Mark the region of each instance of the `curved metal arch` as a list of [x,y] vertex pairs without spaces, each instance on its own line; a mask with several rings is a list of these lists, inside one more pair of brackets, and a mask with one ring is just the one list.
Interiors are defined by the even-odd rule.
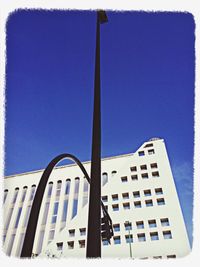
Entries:
[[[80,168],[88,182],[90,185],[90,178],[86,170],[81,162],[76,157],[71,154],[63,154],[59,155],[52,160],[48,165],[44,171],[42,175],[35,194],[27,226],[23,245],[20,258],[28,258],[32,256],[32,252],[35,235],[40,210],[43,197],[46,186],[50,175],[54,168],[61,160],[65,159],[69,159],[75,162]],[[112,222],[110,217],[103,203],[101,201],[101,205],[104,212],[108,217],[111,222]]]

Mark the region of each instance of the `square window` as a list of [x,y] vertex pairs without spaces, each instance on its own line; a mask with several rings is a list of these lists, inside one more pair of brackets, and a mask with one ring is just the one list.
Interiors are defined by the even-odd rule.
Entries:
[[140,168],[142,170],[147,170],[147,165],[141,165]]
[[155,154],[155,153],[154,149],[150,149],[149,151],[148,149],[148,154],[150,155]]
[[67,243],[68,245],[68,249],[74,249],[74,241],[69,241]]
[[157,204],[160,205],[165,205],[165,203],[164,198],[159,198],[161,199],[157,199]]
[[147,196],[151,196],[151,190],[149,189],[145,190],[144,191],[144,195]]
[[112,196],[112,200],[115,201],[119,200],[118,199],[118,194],[113,194]]
[[171,231],[163,231],[163,235],[164,239],[172,239],[172,236]]
[[102,240],[103,246],[109,245],[109,241],[107,239],[103,239],[105,240]]
[[70,229],[69,231],[69,235],[70,237],[74,237],[75,235],[75,229]]
[[151,232],[150,235],[152,241],[157,240],[159,240],[158,232]]
[[113,239],[114,239],[114,243],[115,245],[120,244],[121,244],[121,241],[120,236],[114,236]]
[[123,203],[123,207],[125,210],[130,209],[130,203]]
[[163,218],[161,219],[160,219],[162,227],[163,226],[169,226],[170,225],[169,222],[168,218]]
[[85,240],[80,240],[78,241],[79,243],[79,248],[85,248]]
[[137,234],[138,240],[139,242],[143,242],[146,241],[146,238],[144,233],[139,233],[141,234]]
[[134,180],[138,180],[138,176],[136,175],[131,175],[131,178],[134,182]]
[[153,145],[153,143],[148,143],[150,144],[147,144],[143,147],[145,148],[154,146]]
[[163,192],[162,188],[156,188],[155,191],[156,195],[164,194],[163,193]]
[[126,230],[132,230],[132,223],[128,221],[124,223],[125,229]]
[[167,259],[172,258],[176,258],[176,255],[167,255]]
[[148,173],[144,173],[142,174],[141,175],[143,179],[148,179]]
[[82,236],[86,235],[86,228],[82,228],[78,229],[80,230],[80,235]]
[[129,168],[131,169],[129,170],[133,171],[137,171],[137,167],[135,166]]
[[60,243],[56,243],[57,246],[57,250],[62,251],[63,247],[63,242],[58,242]]
[[139,151],[138,154],[140,156],[144,156],[145,155],[144,151]]
[[157,170],[156,172],[152,172],[152,177],[159,177],[159,172]]
[[153,205],[153,201],[151,200],[145,200],[146,207],[154,206]]
[[133,193],[133,197],[136,198],[140,197],[140,192],[138,191],[134,191]]
[[113,204],[112,207],[113,211],[118,211],[119,209],[119,205],[117,204]]
[[133,243],[133,235],[131,234],[129,235],[125,235],[126,243]]
[[103,202],[107,202],[108,200],[108,196],[102,196],[102,200]]
[[113,226],[113,230],[116,232],[120,231],[120,224],[114,224]]
[[123,200],[124,199],[129,199],[129,193],[122,193]]
[[162,259],[162,256],[153,256],[153,259]]
[[158,168],[157,163],[154,163],[150,164],[150,165],[152,169],[157,168]]
[[154,220],[148,220],[148,223],[150,228],[157,227],[156,220],[152,219]]
[[137,221],[136,223],[137,229],[144,229],[144,222],[142,221]]
[[128,181],[127,176],[123,176],[125,177],[121,177],[121,181],[123,182],[127,182]]
[[141,208],[141,201],[135,201],[134,204],[135,208]]

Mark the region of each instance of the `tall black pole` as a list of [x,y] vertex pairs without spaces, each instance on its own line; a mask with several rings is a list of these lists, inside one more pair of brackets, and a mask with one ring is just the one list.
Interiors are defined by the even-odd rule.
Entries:
[[108,20],[104,11],[97,11],[96,32],[96,50],[95,69],[94,92],[94,98],[93,121],[92,149],[91,166],[91,172],[90,195],[89,203],[88,226],[87,243],[86,258],[96,258],[101,257],[101,206],[100,208],[101,200],[101,106],[100,75],[100,23],[104,23]]

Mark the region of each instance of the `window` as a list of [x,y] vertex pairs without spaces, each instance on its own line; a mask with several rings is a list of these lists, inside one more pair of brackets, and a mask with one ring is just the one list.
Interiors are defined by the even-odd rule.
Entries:
[[105,171],[102,175],[102,186],[104,186],[108,181],[108,175]]
[[4,189],[4,198],[3,203],[5,203],[8,193],[8,192],[7,188],[5,191]]
[[53,224],[56,223],[57,218],[58,208],[59,202],[55,202],[54,204],[54,208],[53,212],[52,219],[51,223]]
[[48,193],[47,197],[50,198],[51,196],[53,186],[53,182],[50,182],[48,186]]
[[164,198],[159,198],[161,199],[157,199],[157,204],[160,205],[165,205],[165,203]]
[[24,202],[26,194],[27,188],[27,186],[24,186],[23,188],[22,195],[21,202]]
[[123,200],[124,199],[129,199],[129,193],[128,192],[126,193],[122,193]]
[[66,222],[68,207],[68,199],[65,199],[63,205],[62,218],[62,222]]
[[152,172],[152,177],[156,177],[154,178],[159,177],[159,172],[157,170],[156,172]]
[[119,200],[118,199],[118,194],[113,194],[112,196],[112,200],[115,201]]
[[84,180],[83,193],[83,198],[82,207],[84,207],[88,202],[88,182],[84,176]]
[[103,202],[107,202],[108,200],[108,196],[102,196],[102,200]]
[[72,214],[72,218],[74,218],[76,216],[78,208],[78,202],[79,188],[80,180],[77,176],[77,178],[75,178],[75,183],[74,194],[73,205]]
[[133,193],[133,197],[136,198],[140,197],[140,192],[138,191],[134,191]]
[[105,239],[106,240],[102,240],[103,246],[109,245],[109,241]]
[[148,173],[144,173],[142,174],[141,175],[143,179],[148,179]]
[[113,239],[114,239],[114,243],[115,245],[120,244],[121,244],[121,241],[120,236],[114,236]]
[[126,243],[133,243],[133,235],[131,234],[129,235],[125,235]]
[[70,186],[71,180],[69,179],[66,180],[65,191],[65,195],[69,195],[70,190]]
[[80,240],[78,241],[79,243],[79,248],[85,248],[85,240]]
[[140,156],[144,156],[145,155],[144,151],[139,151],[138,154]]
[[59,251],[62,251],[63,249],[63,242],[58,242],[60,243],[56,243],[57,247],[58,252]]
[[151,147],[153,147],[153,143],[149,143],[145,145],[144,148]]
[[144,195],[147,196],[151,196],[151,190],[149,189],[145,190],[144,191]]
[[162,256],[153,256],[153,259],[162,259]]
[[156,220],[152,219],[154,220],[148,220],[148,223],[150,228],[157,227]]
[[145,200],[146,207],[154,206],[153,205],[153,201],[151,200]]
[[125,230],[129,231],[127,230],[132,230],[132,223],[128,221],[124,223],[125,229]]
[[159,232],[151,232],[150,235],[152,241],[157,240],[159,240],[158,233]]
[[135,208],[141,208],[141,201],[135,201],[134,204]]
[[154,163],[150,164],[150,165],[152,169],[157,168],[158,168],[157,163]]
[[138,240],[139,242],[143,242],[146,241],[146,238],[144,233],[139,233],[141,234],[137,234]]
[[29,201],[32,201],[34,197],[36,186],[37,185],[32,185],[31,190]]
[[69,241],[67,243],[68,245],[68,249],[74,249],[74,241]]
[[80,234],[81,236],[85,236],[86,234],[86,228],[80,228],[79,231],[80,229]]
[[75,229],[70,229],[69,231],[69,235],[70,237],[74,237],[75,235]]
[[129,168],[131,169],[129,170],[133,171],[137,171],[137,167],[135,166]]
[[115,171],[112,171],[111,175],[113,176],[114,175],[118,172],[114,170]]
[[176,255],[167,255],[167,259],[174,258],[176,258]]
[[136,223],[137,229],[144,229],[144,222],[142,221],[137,221]]
[[20,218],[22,210],[22,207],[19,207],[16,219],[14,228],[17,228],[19,223]]
[[164,239],[172,239],[172,236],[171,231],[163,231],[163,235]]
[[104,206],[107,211],[108,209],[108,205],[106,205]]
[[6,223],[4,224],[5,226],[6,231],[9,227],[9,226],[13,212],[14,208],[12,206],[9,210],[6,220]]
[[112,205],[113,212],[114,211],[118,211],[119,209],[119,205],[117,204],[116,204]]
[[170,225],[169,222],[168,218],[162,218],[161,220],[160,218],[161,224],[164,228],[164,226],[169,226]]
[[131,178],[133,181],[138,180],[138,176],[136,175],[132,175]]
[[120,231],[120,224],[114,224],[113,226],[113,230],[116,232]]
[[50,229],[49,235],[49,239],[48,237],[49,241],[52,241],[54,237],[55,231],[53,228],[51,231]]
[[150,155],[155,154],[155,153],[154,149],[150,149],[149,151],[148,149],[148,154]]
[[60,179],[57,183],[56,194],[57,197],[61,196],[60,195],[61,190],[62,182]]
[[141,165],[140,168],[142,170],[147,170],[147,165]]
[[47,221],[48,214],[49,208],[49,202],[46,202],[44,212],[43,214],[42,225],[45,225]]
[[130,209],[130,203],[123,203],[123,207],[125,210]]
[[14,196],[13,199],[12,203],[13,205],[16,201],[18,194],[19,188],[15,188]]
[[27,207],[24,220],[23,227],[27,227],[28,220],[30,215],[31,207],[30,205],[28,206]]
[[123,176],[125,177],[121,177],[121,181],[123,182],[127,182],[127,176]]
[[164,194],[163,193],[163,192],[162,188],[156,188],[155,191],[156,195]]

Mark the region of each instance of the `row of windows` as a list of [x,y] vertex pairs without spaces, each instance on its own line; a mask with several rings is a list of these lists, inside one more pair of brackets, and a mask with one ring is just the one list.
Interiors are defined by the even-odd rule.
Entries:
[[[133,181],[135,181],[139,179],[140,178],[145,179],[149,179],[150,177],[152,178],[156,178],[160,177],[160,175],[158,171],[154,171],[153,173],[152,171],[150,175],[148,172],[143,173],[139,175],[137,174],[131,175],[132,182]],[[122,177],[121,178],[121,182],[126,183],[124,182],[128,182],[128,176],[124,176]]]
[[141,156],[145,156],[146,152],[148,155],[152,155],[155,154],[155,150],[153,149],[148,149],[147,151],[141,150],[142,151],[138,151],[138,155]]
[[[126,243],[132,243],[137,241],[139,242],[143,242],[147,241],[146,234],[144,233],[140,233],[136,234],[135,238],[134,239],[132,234],[125,235],[125,239]],[[160,237],[159,236],[158,232],[150,232],[149,235],[151,241],[159,240]],[[172,235],[170,230],[166,230],[168,231],[162,231],[162,235],[164,239],[172,239]],[[113,243],[116,244],[114,245],[121,244],[121,236],[114,236],[113,239]],[[103,240],[103,245],[107,245],[110,243],[106,240]]]
[[[158,206],[165,205],[165,201],[164,198],[158,198],[160,199],[156,199],[156,202]],[[134,201],[133,204],[135,208],[142,208],[142,202],[140,201]],[[153,205],[153,200],[151,199],[147,200],[145,200],[145,203],[144,201],[146,207],[154,206]],[[130,209],[130,202],[125,202],[127,203],[122,203],[123,209]],[[119,211],[119,204],[112,204],[112,210],[115,211]],[[108,207],[109,206],[105,205],[105,208],[108,209]]]
[[[19,188],[17,188],[19,187],[15,188],[14,194],[12,200],[12,202],[10,203],[15,204],[16,201],[19,194]],[[26,195],[26,194],[28,187],[26,186],[24,186],[22,192],[20,202],[24,202]],[[31,201],[32,200],[35,193],[36,185],[32,185],[31,188],[30,196],[29,197],[29,201]],[[3,203],[5,203],[8,195],[8,189],[5,189],[4,192],[4,198]]]
[[[140,165],[140,167],[136,166],[134,166],[130,167],[131,172],[136,172],[139,168],[142,172],[142,170],[147,170],[147,165],[146,164]],[[150,169],[154,169],[158,168],[158,167],[157,163],[153,162],[155,163],[152,163],[148,166],[150,166]]]
[[[125,230],[133,230],[134,228],[139,229],[143,229],[145,228],[144,221],[136,221],[134,227],[132,223],[127,221],[128,222],[125,222],[123,226]],[[147,221],[147,223],[149,228],[156,228],[158,223],[156,220],[157,219],[151,219]],[[167,218],[161,218],[159,221],[162,227],[170,226],[169,219]],[[120,223],[115,223],[117,224],[113,224],[113,228],[114,232],[118,232],[120,231],[122,226],[121,227]]]
[[[133,195],[134,198],[139,198],[141,195],[142,194],[146,197],[147,196],[151,196],[153,190],[149,189],[147,189],[143,190],[143,193],[139,192],[141,191],[136,191],[132,192],[132,195],[131,193],[127,192],[122,193],[121,195],[122,199],[128,199]],[[163,194],[163,192],[162,188],[155,188],[153,194],[155,191],[155,195],[159,195]],[[118,201],[120,196],[118,195],[120,194],[112,194],[111,196],[111,200],[114,201]],[[106,195],[104,196],[102,196],[102,201],[105,202],[103,203],[108,202],[108,196]]]

